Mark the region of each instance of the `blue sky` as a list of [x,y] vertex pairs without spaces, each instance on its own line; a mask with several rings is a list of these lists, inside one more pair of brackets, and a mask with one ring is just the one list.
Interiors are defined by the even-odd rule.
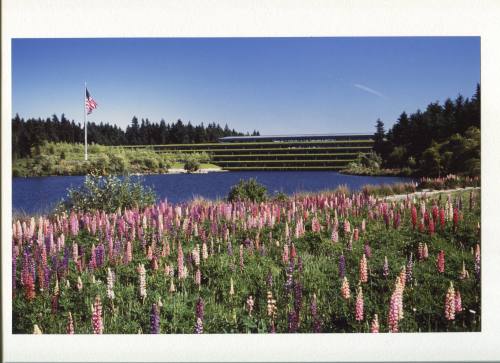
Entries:
[[376,119],[380,117],[389,128],[404,109],[410,113],[425,108],[428,103],[456,97],[460,93],[469,98],[480,80],[480,37],[358,37],[353,38],[167,38],[65,39],[14,39],[12,45],[13,116],[17,113],[22,117],[46,117],[63,114],[77,122],[83,122],[83,104],[84,80],[99,106],[89,117],[89,121],[114,123],[125,129],[134,115],[155,122],[162,120],[172,122],[178,119],[195,124],[215,122],[243,131],[259,130],[261,134],[333,132],[373,132]]

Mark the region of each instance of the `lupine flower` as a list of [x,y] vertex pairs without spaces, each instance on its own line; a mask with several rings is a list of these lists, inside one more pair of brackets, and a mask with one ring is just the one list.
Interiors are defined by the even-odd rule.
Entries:
[[439,219],[441,230],[444,230],[446,220],[445,217],[445,210],[442,208],[441,207],[439,215]]
[[443,273],[444,273],[445,269],[445,254],[443,250],[440,250],[437,257],[437,264],[438,272]]
[[170,283],[169,292],[172,293],[176,291],[175,285],[173,279],[174,278],[171,278]]
[[201,272],[199,268],[197,268],[195,275],[195,284],[199,286],[200,288],[201,284]]
[[145,299],[147,295],[146,288],[146,273],[144,265],[140,263],[137,268],[138,275],[139,279],[139,293],[140,297],[144,300]]
[[289,266],[286,273],[285,288],[286,294],[289,294],[293,286],[293,276],[294,266],[293,261],[290,261]]
[[344,229],[344,233],[346,234],[351,232],[350,223],[346,218],[344,221],[344,226],[343,224]]
[[355,313],[355,317],[356,321],[361,321],[363,320],[364,310],[364,302],[362,289],[361,284],[358,289],[357,297],[356,298]]
[[294,288],[294,307],[296,314],[297,321],[299,321],[300,312],[302,304],[302,285],[300,281],[295,281]]
[[100,295],[96,296],[95,301],[92,308],[92,322],[93,330],[94,334],[103,334],[103,328],[104,330],[102,319],[102,308],[101,301],[99,296]]
[[128,240],[127,243],[126,248],[125,263],[127,264],[131,262],[133,258],[132,244],[130,240]]
[[159,326],[160,322],[159,313],[158,308],[156,303],[153,303],[150,314],[150,333],[153,334],[159,334],[160,330]]
[[107,295],[110,300],[113,300],[115,297],[114,290],[113,292],[114,282],[114,277],[112,272],[110,268],[108,268],[107,277]]
[[419,261],[422,261],[424,259],[423,254],[423,243],[421,242],[420,241],[417,249],[417,256]]
[[13,250],[12,259],[12,294],[14,298],[16,291],[16,282],[17,264],[17,258],[15,255],[14,251]]
[[459,279],[461,280],[468,279],[469,277],[469,273],[466,269],[465,265],[465,261],[463,261],[462,268],[461,272],[460,270]]
[[462,305],[462,301],[460,292],[457,289],[455,292],[455,311],[456,313],[460,313],[463,309]]
[[178,244],[178,248],[177,265],[178,275],[179,279],[182,279],[184,276],[184,257],[182,248],[180,242]]
[[288,331],[289,333],[293,333],[297,332],[298,328],[298,316],[296,311],[294,310],[293,310],[288,313]]
[[455,318],[455,293],[454,289],[453,284],[454,283],[450,282],[450,285],[447,291],[445,299],[445,318],[448,320],[454,320]]
[[413,270],[413,256],[411,252],[408,260],[406,268],[406,283],[410,284],[412,280]]
[[455,231],[457,230],[458,226],[459,217],[458,213],[458,209],[456,208],[454,208],[453,211],[453,227]]
[[234,295],[235,291],[234,290],[234,286],[232,276],[230,279],[230,289],[229,294],[230,296]]
[[428,228],[430,237],[431,236],[434,234],[435,230],[434,222],[431,218],[429,221]]
[[428,247],[426,243],[424,243],[423,252],[423,258],[426,259],[427,259],[429,254],[428,253]]
[[246,303],[246,307],[248,311],[250,316],[252,316],[252,313],[254,305],[254,300],[251,294],[247,299]]
[[34,299],[36,294],[35,291],[35,286],[33,276],[30,272],[26,277],[26,281],[24,286],[26,298],[29,302],[30,301]]
[[199,266],[200,264],[200,249],[198,243],[194,249],[193,249],[192,253],[193,259],[195,266]]
[[208,252],[207,245],[205,241],[203,241],[202,248],[202,259],[205,260],[208,258]]
[[371,258],[372,254],[371,248],[369,244],[367,243],[365,243],[364,248],[364,252],[367,258]]
[[350,237],[348,240],[346,248],[348,251],[352,251],[353,249],[353,238],[352,233]]
[[374,314],[373,321],[372,319],[370,330],[371,333],[379,333],[379,328],[378,315],[376,314]]
[[345,258],[343,254],[341,254],[341,256],[339,258],[339,277],[342,278],[345,276],[346,269],[345,262]]
[[477,280],[478,279],[480,278],[480,263],[481,259],[480,248],[479,244],[476,244],[476,246],[474,254],[474,268]]
[[267,287],[270,289],[272,288],[273,284],[273,276],[271,271],[269,271],[267,276],[266,283]]
[[267,316],[270,317],[271,321],[271,333],[275,333],[275,328],[274,324],[277,314],[277,309],[276,300],[274,299],[271,291],[267,291]]
[[406,283],[406,266],[403,266],[401,269],[399,276],[401,284],[404,290]]
[[322,325],[318,315],[317,308],[317,301],[316,294],[313,294],[313,298],[312,298],[310,307],[311,313],[311,315],[313,319],[313,332],[316,333],[320,333],[321,331],[321,325]]
[[399,275],[396,280],[395,288],[390,300],[388,319],[389,332],[399,332],[399,322],[403,317],[403,301],[402,296],[404,288],[402,284]]
[[331,237],[331,239],[333,243],[336,243],[340,240],[339,239],[338,231],[334,229],[332,232]]
[[383,275],[384,277],[388,277],[389,273],[389,266],[387,256],[385,256],[384,259],[383,271]]
[[359,231],[356,227],[353,231],[353,237],[354,241],[358,241],[359,239]]
[[203,328],[204,308],[204,303],[203,298],[199,297],[196,304],[196,310],[195,317],[196,315],[195,333],[199,334],[203,333]]
[[76,287],[77,286],[78,291],[81,291],[83,287],[83,283],[80,276],[78,276],[77,283]]
[[414,229],[415,229],[417,222],[417,211],[415,206],[413,206],[411,210],[411,220],[413,228]]
[[346,276],[345,275],[342,282],[341,291],[341,296],[345,299],[349,299],[350,297],[350,290],[349,283]]
[[244,248],[243,244],[240,244],[239,255],[240,272],[244,270],[244,259],[243,248]]
[[42,333],[41,329],[39,328],[37,324],[34,325],[33,334],[37,335],[41,335]]
[[289,261],[289,249],[288,244],[285,243],[283,247],[282,260],[284,264],[287,264]]
[[360,261],[359,267],[360,281],[364,283],[366,283],[368,280],[368,269],[366,256],[364,253]]
[[74,327],[73,320],[71,312],[69,312],[68,315],[68,317],[66,329],[67,334],[74,334]]

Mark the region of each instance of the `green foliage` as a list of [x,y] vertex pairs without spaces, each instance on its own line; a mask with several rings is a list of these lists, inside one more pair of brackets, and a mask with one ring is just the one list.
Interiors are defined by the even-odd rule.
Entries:
[[58,210],[73,210],[85,212],[99,210],[103,210],[107,212],[115,212],[120,209],[135,207],[141,208],[153,204],[156,198],[155,194],[151,188],[143,186],[140,180],[132,181],[129,177],[125,177],[123,180],[115,176],[104,177],[92,175],[85,177],[85,183],[79,188],[68,190],[68,197],[59,205]]
[[184,162],[189,161],[195,163],[209,162],[211,158],[207,152],[198,152],[192,153],[178,152],[160,153],[151,148],[142,148],[138,149],[119,147],[114,147],[92,144],[88,146],[89,160],[84,162],[84,146],[80,144],[56,143],[44,143],[33,149],[33,157],[15,159],[13,163],[13,176],[78,175],[85,175],[90,173],[102,175],[125,175],[131,173],[145,174],[158,173],[168,173],[174,162]]
[[442,105],[437,102],[429,104],[424,112],[418,111],[410,115],[403,112],[392,128],[384,135],[383,124],[380,120],[377,121],[376,128],[374,149],[381,154],[385,168],[411,168],[413,175],[437,176],[450,173],[462,175],[476,176],[480,175],[480,88],[479,83],[471,100],[460,95],[454,100],[447,99]]
[[256,179],[252,178],[246,180],[240,180],[238,184],[234,185],[231,189],[228,195],[228,201],[240,201],[249,200],[253,202],[261,202],[267,200],[267,189],[262,184],[258,183]]
[[185,161],[184,168],[185,170],[191,173],[192,172],[198,171],[200,167],[200,163],[197,161],[192,159]]

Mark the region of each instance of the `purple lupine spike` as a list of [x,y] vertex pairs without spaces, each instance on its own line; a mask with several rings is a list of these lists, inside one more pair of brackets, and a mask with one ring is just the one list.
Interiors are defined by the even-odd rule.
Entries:
[[194,329],[196,334],[200,334],[203,333],[203,327],[204,309],[204,305],[203,298],[199,297],[196,304],[196,312],[195,317],[196,315],[195,329]]
[[339,258],[339,264],[338,268],[339,270],[339,276],[341,279],[345,276],[346,270],[345,257],[342,253],[341,256]]
[[313,296],[310,307],[311,313],[311,315],[313,319],[313,332],[316,333],[321,333],[322,328],[322,324],[320,319],[319,318],[317,310],[317,301],[316,294],[313,294]]
[[302,286],[300,281],[295,281],[294,286],[294,308],[297,316],[297,320],[299,320],[300,312],[302,304]]
[[271,272],[272,271],[269,271],[267,276],[266,283],[269,290],[271,290],[273,286],[273,276]]
[[49,289],[52,275],[52,273],[48,266],[45,266],[44,271],[44,289],[47,290]]
[[153,303],[151,310],[150,317],[150,333],[153,334],[159,334],[160,330],[160,321],[158,308],[156,303]]
[[233,250],[231,241],[228,241],[227,248],[227,252],[229,256],[232,256],[233,254]]
[[65,249],[63,263],[63,269],[66,270],[68,269],[69,260],[70,254],[70,250],[69,246],[66,246]]
[[99,243],[95,250],[96,257],[95,261],[96,263],[96,267],[101,267],[104,263],[104,247],[102,243]]
[[296,333],[298,329],[298,318],[296,313],[293,309],[288,315],[288,321],[289,333]]
[[367,242],[364,246],[364,252],[367,258],[371,258],[372,254],[372,251],[370,246]]
[[197,318],[201,318],[203,321],[204,315],[204,302],[202,298],[200,297],[199,297],[196,304],[196,316]]

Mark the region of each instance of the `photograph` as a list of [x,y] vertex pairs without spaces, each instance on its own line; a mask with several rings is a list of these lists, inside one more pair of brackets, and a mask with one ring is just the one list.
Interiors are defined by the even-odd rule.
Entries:
[[481,62],[482,40],[480,36],[317,36],[183,37],[14,37],[11,41],[11,104],[10,125],[12,218],[3,225],[11,231],[11,330],[13,335],[111,335],[278,334],[413,333],[481,333],[485,326],[482,319],[481,170]]

